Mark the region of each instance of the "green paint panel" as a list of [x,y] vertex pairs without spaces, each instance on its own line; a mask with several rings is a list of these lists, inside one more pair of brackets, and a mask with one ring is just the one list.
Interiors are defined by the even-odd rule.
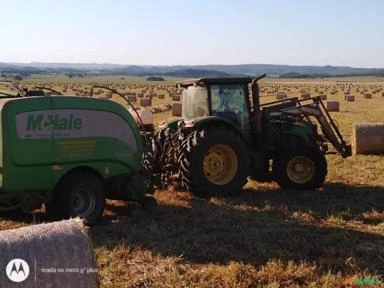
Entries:
[[56,97],[33,97],[13,99],[0,99],[0,105],[2,130],[0,138],[0,156],[2,171],[2,198],[7,194],[11,197],[28,192],[40,192],[42,197],[47,197],[63,175],[74,168],[85,167],[97,170],[99,174],[106,178],[124,174],[131,174],[141,169],[141,157],[143,149],[143,141],[136,124],[130,113],[122,106],[112,101],[82,97],[54,96]]

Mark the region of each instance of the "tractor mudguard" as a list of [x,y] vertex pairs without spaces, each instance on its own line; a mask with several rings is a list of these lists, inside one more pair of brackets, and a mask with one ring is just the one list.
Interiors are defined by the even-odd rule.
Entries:
[[238,134],[243,140],[244,136],[239,128],[231,121],[227,119],[222,117],[212,116],[202,116],[204,117],[200,117],[189,120],[184,120],[185,128],[193,130],[201,130],[206,127],[209,126],[223,126],[234,131],[237,135]]
[[173,119],[166,121],[162,121],[159,126],[160,130],[169,128],[172,131],[176,130],[178,125],[179,121],[184,120],[181,118],[176,118],[178,119]]

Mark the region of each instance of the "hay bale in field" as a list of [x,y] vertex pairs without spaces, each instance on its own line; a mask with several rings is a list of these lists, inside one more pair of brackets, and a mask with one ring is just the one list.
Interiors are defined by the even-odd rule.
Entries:
[[339,101],[328,101],[327,104],[327,110],[331,112],[338,112],[339,110]]
[[180,101],[180,94],[173,94],[172,99],[174,101]]
[[128,95],[127,98],[130,102],[136,102],[137,101],[137,97],[134,95]]
[[372,97],[372,94],[370,93],[364,93],[364,98],[369,99],[373,98]]
[[279,100],[287,98],[287,94],[284,92],[278,92],[276,95],[276,99]]
[[165,97],[165,95],[163,94],[159,94],[158,97],[158,99],[164,99]]
[[164,112],[168,111],[167,107],[165,105],[161,105],[160,107],[159,105],[160,112]]
[[303,99],[307,99],[310,98],[310,93],[306,92],[304,92],[301,94],[301,98]]
[[382,92],[382,97],[384,97],[384,92]]
[[172,116],[175,117],[181,117],[182,113],[182,104],[180,103],[174,103],[172,106]]
[[140,106],[143,107],[151,106],[152,104],[152,100],[149,98],[141,98],[140,101]]
[[160,107],[153,107],[150,109],[153,114],[157,114],[157,113],[161,112],[161,111]]
[[346,101],[349,102],[354,102],[355,100],[355,96],[353,95],[346,95],[345,98]]
[[384,123],[368,123],[364,124],[356,124],[354,128],[353,138],[353,145],[355,154],[384,154]]
[[[94,253],[91,242],[82,221],[78,219],[72,219],[63,221],[29,226],[16,229],[6,230],[0,232],[0,257],[6,273],[0,273],[0,282],[2,287],[94,287],[98,286]],[[17,280],[23,282],[17,283],[13,282],[9,279]]]
[[[128,110],[131,114],[138,125],[141,125],[141,122],[145,125],[152,125],[153,123],[153,114],[151,110],[147,108],[141,109],[141,108],[139,109],[135,109],[137,110],[137,114],[131,109]],[[140,120],[139,118],[137,117],[140,117]]]
[[320,94],[319,96],[321,100],[326,100],[327,99],[327,95],[325,94]]

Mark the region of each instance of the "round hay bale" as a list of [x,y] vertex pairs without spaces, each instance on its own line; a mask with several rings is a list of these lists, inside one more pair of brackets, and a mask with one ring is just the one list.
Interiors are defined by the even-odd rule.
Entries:
[[152,104],[152,100],[149,98],[141,98],[140,101],[140,106],[144,107],[151,106]]
[[331,112],[338,112],[339,110],[339,101],[328,101],[327,104],[327,110]]
[[[22,287],[98,287],[94,252],[86,230],[81,220],[77,219],[73,219],[63,221],[29,226],[16,229],[6,230],[0,232],[0,258],[4,266],[5,273],[0,273],[0,282],[2,287],[16,287],[17,284]],[[12,282],[16,280],[21,283]]]
[[167,107],[164,105],[162,105],[158,108],[160,108],[160,112],[164,112],[168,111]]
[[354,128],[353,138],[354,148],[355,154],[384,154],[384,123],[365,123],[361,124],[356,124]]
[[180,103],[174,103],[172,106],[172,116],[175,117],[181,117],[182,113],[182,104]]
[[[143,108],[145,109],[137,109],[137,112],[142,121],[144,125],[149,125],[153,124],[153,115],[152,111],[148,108]],[[135,121],[138,125],[141,125],[141,123],[138,118],[137,114],[131,109],[129,109],[129,111],[133,117]]]
[[345,98],[346,101],[349,102],[354,102],[355,100],[355,96],[353,95],[346,95]]

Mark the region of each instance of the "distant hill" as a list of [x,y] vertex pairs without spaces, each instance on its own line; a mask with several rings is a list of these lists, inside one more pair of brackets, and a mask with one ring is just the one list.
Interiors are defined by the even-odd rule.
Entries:
[[265,73],[269,76],[276,77],[284,76],[293,78],[314,77],[346,76],[367,75],[384,75],[384,68],[359,68],[344,66],[305,66],[283,65],[261,64],[223,65],[186,65],[164,66],[136,65],[102,64],[98,64],[92,63],[88,64],[74,63],[42,63],[38,62],[26,63],[0,63],[0,73],[17,73],[23,75],[53,73],[63,73],[102,74],[113,74],[143,76],[156,76],[195,77],[216,77],[239,76],[253,76]]

